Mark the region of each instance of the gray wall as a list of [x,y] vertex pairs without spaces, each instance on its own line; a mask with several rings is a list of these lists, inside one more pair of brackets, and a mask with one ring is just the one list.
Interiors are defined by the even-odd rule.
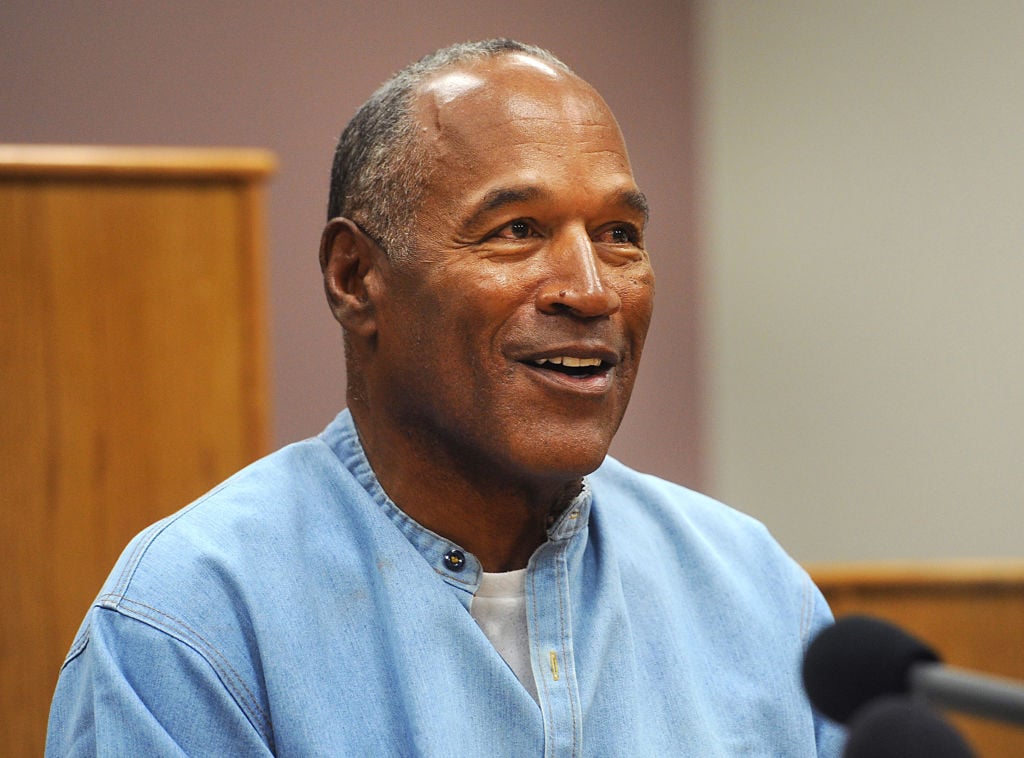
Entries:
[[1,142],[255,146],[271,148],[280,159],[280,170],[271,187],[269,212],[271,324],[276,442],[282,443],[316,433],[344,403],[344,378],[340,334],[323,301],[316,255],[324,211],[330,158],[340,129],[363,100],[393,70],[443,44],[466,39],[508,35],[551,48],[603,92],[624,127],[636,175],[654,205],[649,240],[658,274],[657,312],[635,400],[613,451],[629,462],[668,477],[701,485],[696,236],[694,197],[692,3],[608,0],[399,3],[216,1],[68,3],[49,0],[8,0],[0,5]]
[[706,186],[711,418],[709,443],[714,493],[762,518],[798,556],[807,560],[1024,556],[1024,175],[1024,5],[1016,1],[852,2],[721,0],[706,5],[702,72],[707,165]]

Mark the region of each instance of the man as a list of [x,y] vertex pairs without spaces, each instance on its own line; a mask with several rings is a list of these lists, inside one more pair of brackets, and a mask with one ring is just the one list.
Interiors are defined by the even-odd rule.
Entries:
[[329,215],[320,254],[327,297],[345,336],[348,408],[318,437],[286,448],[241,472],[190,507],[144,532],[128,548],[86,620],[63,669],[51,713],[49,753],[118,755],[701,756],[810,756],[836,753],[838,733],[813,714],[798,685],[798,668],[807,639],[830,618],[819,592],[758,524],[722,505],[604,458],[629,400],[652,310],[654,278],[642,238],[648,207],[633,179],[618,126],[598,94],[549,53],[509,41],[499,40],[444,49],[397,74],[363,106],[343,133],[335,159]]

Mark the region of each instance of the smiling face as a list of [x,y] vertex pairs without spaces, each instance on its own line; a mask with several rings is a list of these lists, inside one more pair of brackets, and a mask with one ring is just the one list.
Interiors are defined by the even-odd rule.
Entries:
[[634,181],[619,130],[606,105],[587,84],[528,56],[508,54],[443,71],[421,88],[417,104],[426,151],[435,161],[413,229],[411,249],[382,264],[373,314],[373,334],[362,366],[366,395],[351,406],[378,427],[367,436],[410,447],[408,454],[433,459],[438,467],[465,478],[505,482],[514,487],[562,487],[599,466],[627,407],[652,311],[654,278],[642,240],[647,206]]

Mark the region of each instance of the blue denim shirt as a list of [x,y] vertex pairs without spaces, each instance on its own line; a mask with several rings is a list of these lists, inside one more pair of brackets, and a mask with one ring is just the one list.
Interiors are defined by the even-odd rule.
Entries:
[[51,711],[47,749],[50,756],[350,756],[814,756],[839,755],[841,731],[814,715],[799,686],[798,667],[808,638],[831,617],[817,589],[756,521],[701,496],[607,459],[530,560],[526,587],[531,658],[540,704],[525,690],[467,612],[482,570],[474,555],[454,569],[444,555],[458,546],[416,524],[389,500],[368,465],[349,414],[343,411],[320,437],[292,445],[250,466],[187,508],[144,531],[126,549],[84,622],[61,672]]

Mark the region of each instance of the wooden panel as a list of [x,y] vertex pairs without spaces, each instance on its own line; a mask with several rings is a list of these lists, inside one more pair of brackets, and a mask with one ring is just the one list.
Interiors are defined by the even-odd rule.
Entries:
[[[865,613],[892,621],[932,645],[948,664],[1024,681],[1024,562],[1020,561],[882,564],[808,567],[810,572],[830,603],[837,617],[853,613]],[[981,719],[952,714],[950,718],[981,756],[1024,756],[1024,729]]]
[[274,170],[275,162],[271,153],[256,149],[219,149],[124,147],[76,145],[0,145],[0,175],[11,177],[43,177],[66,178],[78,176],[95,180],[101,178],[148,178],[161,181],[173,178],[260,182]]
[[5,578],[0,587],[0,682],[0,742],[9,756],[40,755],[49,703],[60,664],[88,606],[124,544],[143,526],[177,509],[238,468],[266,452],[268,444],[263,252],[262,181],[272,164],[267,154],[254,151],[67,149],[30,148],[0,147],[0,391],[0,552]]

